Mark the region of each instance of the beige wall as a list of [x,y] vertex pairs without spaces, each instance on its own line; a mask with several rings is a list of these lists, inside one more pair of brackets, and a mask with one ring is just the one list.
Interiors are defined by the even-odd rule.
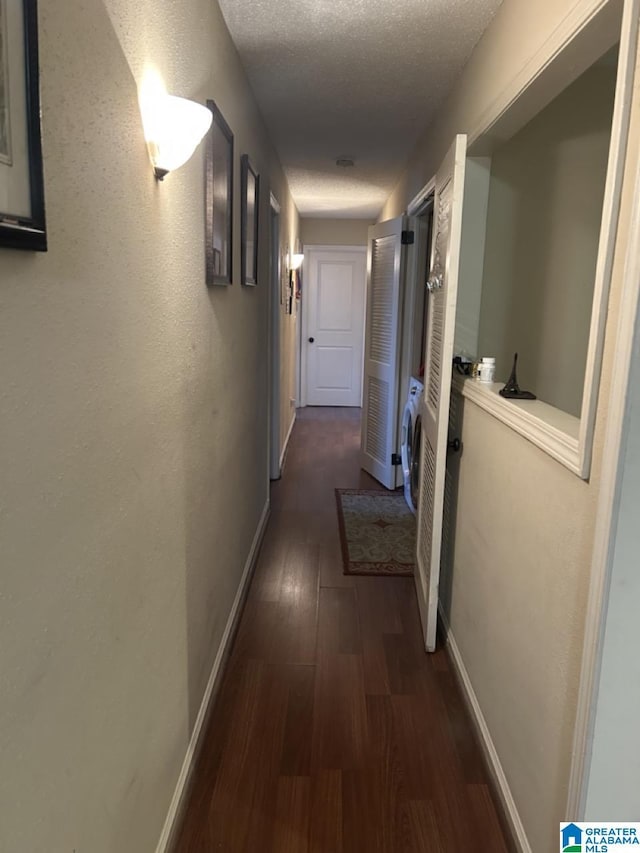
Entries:
[[519,352],[518,375],[520,386],[536,393],[539,398],[573,415],[580,417],[607,165],[616,77],[615,63],[598,63],[581,76],[514,137],[494,152],[492,159],[479,339],[479,355],[495,355],[497,379],[507,380],[515,351]]
[[[0,249],[0,527],[2,588],[0,598],[0,765],[0,849],[17,853],[140,853],[155,850],[211,668],[267,496],[267,370],[268,186],[282,203],[285,235],[294,240],[298,217],[216,4],[210,0],[166,4],[160,0],[63,0],[40,4],[41,78],[49,252],[41,255]],[[245,290],[239,283],[239,191],[235,198],[234,286],[207,290],[204,283],[203,200],[203,150],[162,184],[155,182],[142,135],[136,86],[148,64],[157,67],[171,92],[200,100],[215,98],[235,134],[237,191],[240,153],[250,153],[262,176],[259,287]]]
[[367,235],[369,226],[374,223],[368,220],[350,219],[301,218],[300,225],[302,240],[304,245],[367,245]]
[[[441,579],[441,589],[452,630],[520,813],[533,853],[556,853],[558,822],[564,818],[569,775],[596,502],[599,484],[608,387],[613,368],[611,351],[619,316],[617,311],[639,146],[640,94],[636,89],[607,325],[591,481],[586,483],[475,405],[465,402],[453,572]],[[455,133],[472,130],[509,81],[545,42],[574,4],[549,0],[532,5],[524,0],[505,0],[436,121],[420,144],[379,218],[396,217],[436,170]]]

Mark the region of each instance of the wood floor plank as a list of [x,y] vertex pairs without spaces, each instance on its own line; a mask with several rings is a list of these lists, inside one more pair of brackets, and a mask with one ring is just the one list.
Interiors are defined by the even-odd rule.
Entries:
[[362,765],[367,743],[367,724],[363,674],[360,656],[336,654],[323,656],[317,664],[314,703],[314,725],[312,735],[312,767],[314,772],[323,769],[347,770]]
[[291,543],[283,535],[273,533],[273,528],[270,527],[263,543],[248,596],[249,600],[256,600],[268,602],[277,602],[280,598],[282,579],[287,551]]
[[381,848],[386,851],[400,850],[404,845],[403,819],[402,804],[404,796],[404,782],[396,732],[394,727],[392,707],[390,697],[382,696],[367,696],[367,716],[369,739],[369,757],[372,762],[370,784],[375,784],[377,789],[374,794],[380,827],[379,833]]
[[486,780],[486,772],[480,750],[473,730],[470,726],[466,713],[465,704],[455,677],[451,670],[444,671],[438,671],[436,675],[439,691],[446,709],[446,718],[453,744],[458,756],[460,765],[463,769],[465,781],[471,784],[480,784]]
[[390,686],[391,693],[398,695],[409,695],[428,694],[434,689],[434,678],[429,666],[423,660],[425,655],[424,651],[409,642],[405,634],[385,634],[382,639]]
[[454,821],[451,815],[458,814],[458,822],[464,826],[469,807],[464,773],[447,727],[446,711],[440,698],[435,694],[431,696],[421,695],[393,695],[391,700],[394,711],[394,723],[399,743],[404,773],[404,785],[408,800],[427,800],[433,804],[438,824],[447,828],[441,832],[444,838],[458,836],[452,830]]
[[356,577],[351,575],[345,575],[343,569],[343,558],[337,530],[336,528],[333,536],[322,544],[320,554],[320,587],[348,587],[353,588],[355,585]]
[[338,770],[321,770],[312,776],[311,793],[309,838],[309,853],[343,853],[343,845],[342,772]]
[[389,633],[401,635],[403,631],[394,585],[405,580],[400,578],[357,577],[355,581],[359,620],[362,639],[365,688],[368,695],[388,695],[391,691],[391,683],[385,647],[385,635]]
[[505,841],[501,825],[492,798],[488,784],[473,784],[468,786],[467,792],[471,805],[473,829],[486,840],[486,847],[494,853],[509,853],[509,849]]
[[[292,674],[290,667],[279,665],[267,665],[264,669],[264,677],[262,699],[254,709],[256,721],[248,751],[251,760],[247,767],[247,776],[253,778],[253,792],[247,824],[243,850],[269,849],[270,839],[274,836],[277,804],[277,787],[286,731],[286,720]],[[227,816],[218,814],[218,819],[228,822]],[[247,790],[252,785],[247,778]]]
[[276,659],[283,663],[314,664],[316,656],[317,618],[319,574],[319,554],[317,545],[296,542],[291,544],[287,552],[281,578],[281,585],[279,602],[280,612],[277,624],[274,628],[276,636]]
[[407,816],[408,826],[406,841],[406,853],[423,853],[427,851],[431,853],[449,853],[450,848],[442,839],[437,822],[434,808],[432,803],[428,801],[413,801],[408,802],[405,808]]
[[[198,825],[198,835],[194,831],[186,847],[184,838],[177,846],[178,851],[197,849],[196,837],[204,850],[208,844],[211,849],[223,849],[232,853],[244,850],[246,835],[250,817],[256,776],[248,772],[255,759],[250,750],[257,721],[255,710],[261,700],[264,689],[264,663],[257,661],[252,661],[247,664],[244,681],[236,711],[230,723],[221,761],[215,778],[208,781],[211,788],[209,801]],[[233,821],[223,819],[231,810],[237,818]],[[191,816],[187,812],[187,821]]]
[[288,665],[286,669],[288,686],[288,698],[284,737],[279,772],[280,776],[311,776],[311,741],[310,734],[313,730],[313,723],[315,680],[316,666],[298,665]]
[[362,650],[355,588],[320,588],[319,593],[318,618],[318,659],[331,655],[342,654],[360,654]]
[[[309,852],[310,792],[311,783],[309,777],[281,777],[277,785],[277,810],[275,832],[272,849],[274,853],[307,853]],[[266,848],[262,847],[255,850],[263,850]]]
[[280,617],[280,608],[278,602],[264,602],[250,596],[245,605],[243,616],[236,635],[229,666],[235,666],[239,661],[254,660],[271,661],[274,656],[275,631]]

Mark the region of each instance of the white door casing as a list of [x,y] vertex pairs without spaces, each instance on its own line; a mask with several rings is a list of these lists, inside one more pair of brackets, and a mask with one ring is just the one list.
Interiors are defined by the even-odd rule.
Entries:
[[[406,397],[412,377],[422,379],[420,369],[423,365],[422,349],[425,332],[423,325],[426,295],[425,281],[430,255],[431,230],[428,213],[433,204],[434,177],[429,197],[416,215],[407,216],[407,228],[411,237],[404,249],[404,280],[401,284],[402,295],[401,300],[402,323],[399,380],[398,435],[401,443],[403,438],[402,419]],[[396,487],[402,487],[404,482],[402,466],[396,466]]]
[[369,227],[367,265],[367,303],[365,333],[364,379],[361,443],[361,466],[389,490],[396,487],[396,470],[391,457],[397,450],[400,339],[401,284],[403,271],[402,233],[406,226],[405,216]]
[[426,350],[425,384],[422,419],[421,483],[417,519],[417,574],[416,581],[427,651],[435,651],[445,482],[453,353],[461,240],[466,151],[466,136],[458,135],[436,175],[434,217],[430,275],[428,279],[429,298]]
[[362,398],[362,354],[364,330],[364,313],[366,278],[366,256],[364,248],[309,248],[307,255],[307,271],[304,297],[307,301],[306,324],[306,336],[302,341],[302,347],[306,349],[306,379],[305,400],[307,405],[346,406],[360,406]]

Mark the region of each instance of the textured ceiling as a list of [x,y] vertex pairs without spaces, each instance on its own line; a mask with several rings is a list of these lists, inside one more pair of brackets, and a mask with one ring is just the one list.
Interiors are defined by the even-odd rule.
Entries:
[[[295,202],[302,216],[376,217],[396,183],[409,154],[452,85],[502,0],[220,0],[220,5],[286,173]],[[337,156],[354,157],[356,167],[347,169],[335,166]]]

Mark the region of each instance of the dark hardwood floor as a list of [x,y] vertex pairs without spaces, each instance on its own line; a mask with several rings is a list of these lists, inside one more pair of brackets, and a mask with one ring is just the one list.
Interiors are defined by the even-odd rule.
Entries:
[[507,850],[469,720],[444,649],[428,656],[423,649],[413,580],[343,576],[334,495],[334,487],[378,488],[378,484],[359,469],[359,409],[301,409],[291,440],[283,478],[272,487],[272,514],[224,679],[208,725],[176,848],[179,853],[239,852],[268,853],[503,853]]

